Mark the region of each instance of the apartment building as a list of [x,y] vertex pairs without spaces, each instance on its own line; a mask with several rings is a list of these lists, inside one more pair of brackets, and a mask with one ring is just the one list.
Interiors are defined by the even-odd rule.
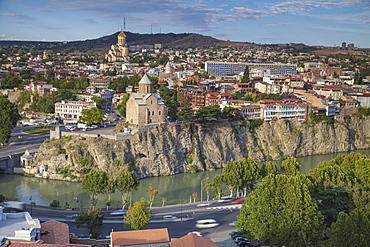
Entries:
[[81,111],[85,109],[97,108],[96,107],[96,103],[94,102],[78,101],[73,101],[63,100],[62,102],[56,103],[55,104],[55,116],[60,117],[63,121],[65,123],[77,123],[81,116]]
[[274,119],[278,119],[297,118],[300,120],[304,120],[307,116],[308,112],[308,107],[307,103],[299,101],[293,100],[289,100],[285,101],[281,100],[261,100],[257,103],[259,103],[261,107],[261,116],[265,121],[269,121]]
[[247,63],[227,62],[207,61],[205,64],[205,69],[209,75],[220,77],[230,76],[239,74],[245,70],[247,65],[250,71],[256,69],[269,70],[271,75],[292,75],[297,74],[297,64],[291,64],[269,63]]

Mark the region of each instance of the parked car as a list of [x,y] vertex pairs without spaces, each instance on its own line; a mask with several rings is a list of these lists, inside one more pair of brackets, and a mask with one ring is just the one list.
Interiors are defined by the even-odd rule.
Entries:
[[194,232],[190,232],[187,234],[195,234],[201,237],[202,237],[202,234],[201,233],[197,231],[192,231]]
[[200,220],[196,221],[196,228],[208,228],[217,227],[219,224],[216,220],[212,219],[206,219],[204,220]]
[[234,222],[230,222],[229,225],[230,226],[235,226],[235,223],[239,222],[237,221],[232,221]]
[[22,136],[18,136],[18,139],[23,139],[23,137]]
[[218,201],[219,202],[229,202],[233,200],[233,198],[229,196],[225,196],[221,197]]
[[242,236],[242,233],[240,232],[231,232],[230,231],[229,236],[233,238],[233,236]]
[[196,205],[198,206],[196,207],[208,207],[212,205],[214,203],[210,202],[204,202]]
[[172,220],[177,219],[177,217],[172,215],[165,215],[164,217],[163,215],[163,220]]
[[110,213],[110,215],[115,216],[121,216],[126,214],[127,212],[127,210],[125,209],[121,209],[123,210],[117,210],[113,212]]

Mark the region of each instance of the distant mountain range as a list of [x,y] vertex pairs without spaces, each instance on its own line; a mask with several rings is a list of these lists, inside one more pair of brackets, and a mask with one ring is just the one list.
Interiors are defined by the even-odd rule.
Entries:
[[[128,46],[136,46],[160,44],[165,48],[169,47],[176,48],[200,48],[210,46],[216,47],[225,46],[249,46],[253,44],[251,43],[236,42],[219,40],[209,36],[204,36],[199,34],[189,33],[173,34],[175,33],[159,34],[141,34],[129,32],[125,32]],[[0,45],[16,45],[20,46],[25,45],[30,45],[35,46],[40,49],[49,49],[54,47],[63,48],[85,49],[103,52],[107,52],[112,44],[117,44],[117,36],[119,32],[116,33],[95,39],[90,39],[77,41],[59,42],[31,41],[0,41]]]

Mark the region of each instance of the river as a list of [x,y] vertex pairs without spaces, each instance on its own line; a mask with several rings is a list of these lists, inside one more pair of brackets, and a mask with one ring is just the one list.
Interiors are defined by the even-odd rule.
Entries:
[[[70,207],[74,207],[78,208],[91,206],[88,193],[81,189],[81,183],[41,179],[16,175],[0,174],[0,194],[4,195],[7,200],[12,200],[30,203],[32,196],[32,201],[39,205],[49,206],[50,202],[54,200],[59,200],[62,208],[67,202]],[[151,186],[157,189],[159,193],[155,198],[153,206],[161,206],[163,197],[167,198],[165,205],[181,203],[188,203],[192,193],[197,192],[199,197],[196,201],[200,202],[201,184],[201,180],[203,184],[208,176],[211,181],[218,174],[223,171],[219,169],[214,171],[199,172],[194,174],[190,173],[184,173],[172,176],[154,177],[140,180],[140,184],[138,190],[132,192],[132,202],[139,200],[142,197],[149,199],[146,190]],[[302,174],[308,174],[309,170],[315,168],[319,162],[332,159],[341,153],[334,154],[315,155],[297,158],[300,165]],[[120,207],[121,199],[121,195],[117,192],[112,195],[112,203],[111,207]],[[98,205],[100,207],[105,207],[105,202],[109,196],[100,194]],[[370,155],[370,149],[366,150],[358,150],[354,152]],[[203,190],[203,200],[206,200],[206,192]],[[215,196],[211,194],[211,199]]]

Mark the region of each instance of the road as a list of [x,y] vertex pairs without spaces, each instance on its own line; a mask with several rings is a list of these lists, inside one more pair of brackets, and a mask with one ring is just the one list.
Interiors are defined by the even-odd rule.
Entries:
[[[240,204],[224,203],[226,204],[216,203],[209,208],[201,207],[197,207],[196,204],[172,205],[164,207],[152,207],[152,220],[147,227],[148,229],[161,228],[168,228],[169,234],[171,238],[178,238],[183,236],[192,231],[197,231],[202,233],[203,237],[211,238],[215,242],[221,242],[229,239],[229,232],[237,230],[235,229],[237,228],[229,226],[229,223],[236,220],[236,217],[239,213]],[[74,224],[74,219],[70,218],[74,214],[78,214],[80,211],[74,211],[58,210],[42,207],[37,207],[33,206],[32,211],[33,218],[38,218],[43,221],[47,219],[56,219],[68,224],[70,228],[70,232],[79,235],[89,236],[87,228],[82,228],[78,229]],[[123,220],[123,216],[110,216],[109,214],[112,210],[108,211],[103,211],[105,217],[102,230],[103,236],[109,236],[111,231],[125,231],[130,229],[124,228]],[[195,227],[196,221],[201,219],[214,219],[220,224],[218,227],[205,229],[198,229]],[[167,215],[171,214],[178,217],[177,221],[163,221],[163,215]],[[26,205],[26,210],[31,212],[30,205]],[[180,220],[182,214],[183,221]]]
[[[11,133],[11,140],[9,144],[5,146],[0,149],[0,156],[2,157],[14,154],[24,153],[27,149],[30,150],[37,150],[42,143],[47,139],[49,139],[49,136],[41,135],[34,135],[21,132],[25,129],[34,128],[31,126],[18,126],[14,128],[13,129]],[[21,139],[19,138],[17,137],[21,137]]]

